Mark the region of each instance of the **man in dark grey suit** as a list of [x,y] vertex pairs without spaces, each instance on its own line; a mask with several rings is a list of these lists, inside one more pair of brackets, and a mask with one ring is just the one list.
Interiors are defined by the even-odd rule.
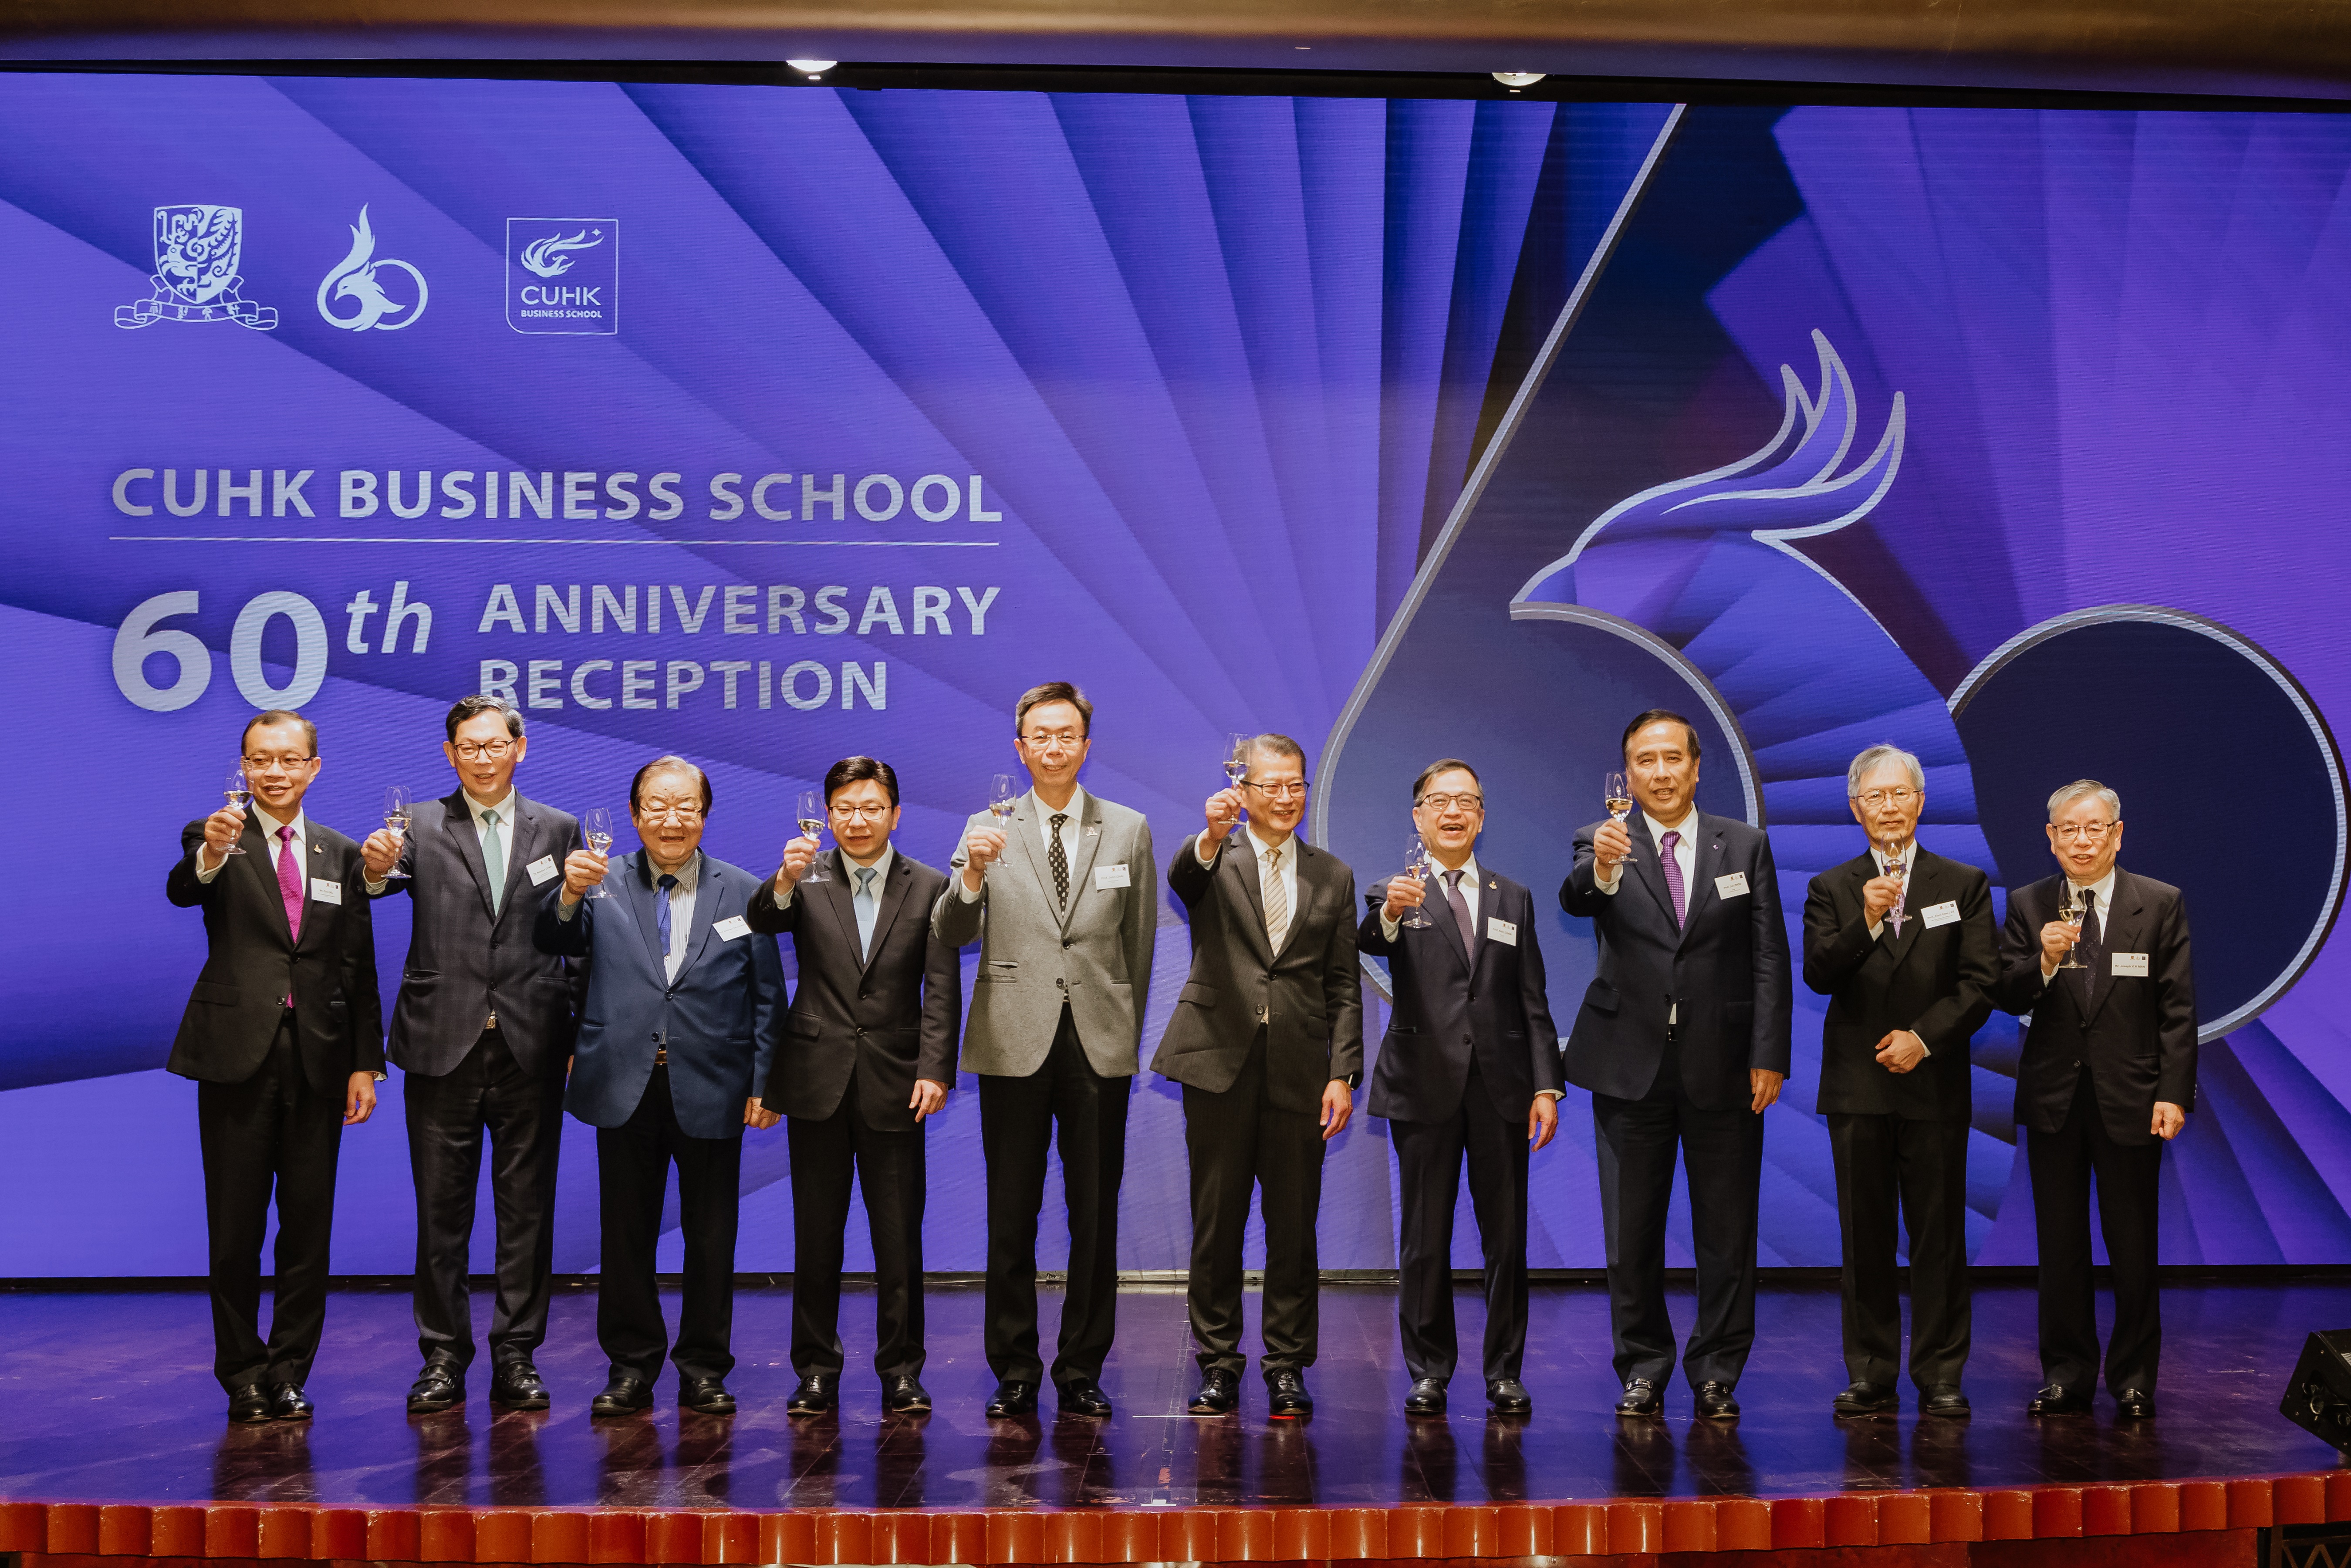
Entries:
[[561,863],[580,842],[573,817],[518,795],[512,779],[528,748],[521,712],[499,698],[470,695],[448,711],[443,750],[461,787],[444,799],[417,805],[405,837],[380,829],[362,844],[371,897],[407,893],[413,905],[411,943],[390,1028],[388,1056],[403,1070],[402,1093],[417,1211],[417,1257],[413,1305],[424,1366],[407,1397],[411,1414],[431,1414],[464,1401],[464,1375],[476,1354],[466,1280],[485,1131],[488,1134],[496,1228],[496,1301],[487,1338],[493,1364],[492,1399],[511,1409],[545,1409],[550,1400],[532,1359],[546,1335],[562,1090],[585,969],[536,950],[529,936],[539,890],[559,879]]
[[1143,815],[1082,790],[1077,778],[1089,752],[1092,705],[1069,683],[1051,683],[1026,692],[1016,706],[1016,749],[1034,783],[1000,825],[987,810],[973,815],[932,918],[934,932],[952,946],[983,943],[965,1039],[964,1069],[977,1074],[989,1207],[985,1349],[999,1385],[987,1409],[992,1418],[1032,1414],[1045,1369],[1038,1349],[1035,1240],[1050,1149],[1058,1125],[1071,1237],[1067,1286],[1052,1375],[1063,1414],[1107,1417],[1113,1407],[1098,1381],[1115,1333],[1117,1202],[1123,1165],[1127,1109],[1148,993],[1157,910],[1151,831]]

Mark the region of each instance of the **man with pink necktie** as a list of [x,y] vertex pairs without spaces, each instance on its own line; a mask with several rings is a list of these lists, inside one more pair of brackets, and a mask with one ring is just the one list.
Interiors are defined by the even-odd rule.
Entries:
[[[371,1115],[382,1071],[382,1034],[364,863],[353,841],[306,817],[301,801],[320,770],[315,726],[296,713],[273,709],[246,725],[241,747],[252,802],[188,824],[165,891],[173,905],[202,908],[209,947],[166,1065],[195,1082],[205,1191],[215,1374],[228,1396],[230,1421],[307,1420],[315,1412],[303,1389],[321,1340],[340,1129]],[[258,1329],[260,1256],[274,1187],[278,1216],[272,1326],[266,1341]]]

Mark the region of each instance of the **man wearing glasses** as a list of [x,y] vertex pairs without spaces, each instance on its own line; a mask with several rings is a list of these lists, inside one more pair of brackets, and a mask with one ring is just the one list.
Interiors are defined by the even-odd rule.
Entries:
[[[188,824],[165,891],[173,905],[203,909],[208,950],[168,1059],[169,1071],[195,1081],[205,1196],[215,1374],[228,1396],[230,1421],[308,1420],[315,1409],[303,1392],[322,1333],[340,1129],[370,1119],[382,1067],[381,1012],[363,867],[356,843],[306,816],[302,800],[321,768],[313,724],[291,711],[271,710],[250,721],[242,737],[242,766],[253,800]],[[266,1343],[258,1332],[260,1256],[274,1189],[277,1211],[273,1320]]]
[[1036,1288],[1036,1237],[1049,1153],[1058,1125],[1070,1234],[1067,1284],[1051,1375],[1062,1415],[1107,1417],[1113,1409],[1099,1381],[1115,1331],[1118,1196],[1123,1174],[1128,1096],[1137,1070],[1157,918],[1152,837],[1144,817],[1081,789],[1077,777],[1089,753],[1092,706],[1075,685],[1055,681],[1027,691],[1015,707],[1016,752],[1033,780],[1001,826],[987,810],[973,814],[952,865],[952,883],[933,908],[933,932],[948,946],[982,945],[965,1038],[963,1069],[977,1074],[988,1219],[984,1346],[998,1385],[986,1410],[990,1418],[1032,1415],[1046,1368],[1040,1356]]
[[[1426,768],[1413,785],[1414,821],[1435,865],[1437,887],[1408,875],[1373,884],[1357,937],[1360,951],[1387,959],[1395,1004],[1373,1073],[1368,1111],[1390,1121],[1401,1197],[1399,1324],[1411,1384],[1404,1406],[1411,1417],[1442,1417],[1458,1356],[1452,1270],[1452,1228],[1462,1168],[1466,1162],[1483,1254],[1486,1320],[1482,1368],[1488,1404],[1496,1416],[1528,1416],[1532,1401],[1520,1378],[1528,1319],[1527,1239],[1529,1161],[1556,1133],[1562,1082],[1555,1029],[1549,1010],[1532,897],[1524,886],[1479,863],[1475,848],[1485,820],[1481,784],[1469,763],[1447,758]],[[1406,925],[1414,910],[1426,908],[1427,924]]]
[[952,1086],[962,996],[958,951],[931,934],[930,907],[947,888],[945,874],[896,851],[891,840],[900,821],[899,783],[889,764],[862,755],[835,762],[822,779],[829,819],[839,848],[826,856],[825,880],[804,883],[820,846],[806,835],[787,843],[778,871],[753,895],[747,917],[754,932],[791,934],[799,979],[787,1030],[761,1095],[763,1105],[788,1117],[795,1245],[791,1363],[800,1380],[786,1408],[791,1416],[812,1416],[835,1409],[845,1354],[837,1328],[845,1234],[853,1181],[862,1192],[876,1272],[876,1344],[872,1361],[889,1412],[910,1415],[932,1408],[919,1376],[925,1363],[922,1228],[925,1201],[925,1120],[941,1109]]
[[1924,851],[1914,835],[1925,804],[1923,767],[1914,754],[1886,744],[1863,750],[1848,768],[1848,805],[1871,842],[1863,854],[1812,878],[1804,908],[1804,983],[1829,998],[1816,1109],[1828,1124],[1843,1239],[1843,1341],[1850,1385],[1834,1402],[1839,1416],[1885,1413],[1897,1409],[1902,1325],[1897,1286],[1897,1223],[1907,1221],[1911,1318],[1910,1369],[1922,1415],[1957,1418],[1970,1410],[1960,1384],[1970,1344],[1970,1301],[1965,1236],[1968,1144],[1971,1113],[1970,1040],[1991,1012],[1997,964],[1989,877],[1981,869]]
[[[1362,1001],[1353,926],[1354,879],[1345,863],[1295,836],[1307,805],[1302,748],[1286,735],[1256,736],[1242,783],[1207,799],[1206,828],[1175,854],[1167,881],[1190,913],[1191,969],[1152,1067],[1182,1086],[1194,1230],[1187,1301],[1202,1377],[1190,1414],[1228,1416],[1238,1407],[1243,1321],[1243,1245],[1252,1191],[1259,1190],[1266,1238],[1260,1364],[1272,1417],[1304,1418],[1313,1408],[1302,1377],[1318,1352],[1319,1262],[1315,1237],[1325,1145],[1347,1125],[1362,1063]],[[1248,831],[1233,834],[1246,806]]]
[[785,1028],[787,988],[774,937],[751,931],[745,915],[761,879],[700,852],[713,792],[705,773],[684,758],[665,755],[641,768],[630,785],[630,810],[643,849],[618,861],[617,888],[591,898],[611,867],[605,856],[583,848],[571,853],[535,917],[533,938],[540,952],[592,962],[565,1104],[571,1114],[596,1127],[601,1251],[596,1333],[611,1364],[607,1387],[590,1401],[591,1417],[624,1416],[648,1409],[668,1341],[654,1275],[670,1166],[677,1167],[684,1301],[674,1350],[682,1408],[705,1416],[732,1416],[737,1403],[723,1381],[732,1369],[731,1320],[744,1128],[772,1128],[779,1118],[758,1099]]
[[547,1409],[550,1399],[533,1361],[547,1331],[562,1092],[585,971],[535,949],[528,934],[543,889],[580,841],[574,817],[519,795],[512,780],[527,749],[522,713],[497,697],[467,695],[447,712],[444,751],[460,787],[438,801],[418,804],[405,836],[379,829],[362,844],[371,897],[406,892],[413,908],[411,942],[390,1029],[389,1056],[404,1070],[402,1089],[418,1218],[413,1311],[423,1365],[406,1399],[410,1414],[437,1413],[465,1401],[465,1375],[476,1353],[466,1283],[486,1128],[491,1147],[491,1189],[496,1224],[496,1296],[488,1334],[494,1401],[510,1409]]
[[2124,871],[2116,864],[2123,831],[2117,794],[2093,779],[2061,787],[2049,800],[2047,836],[2060,873],[2011,893],[2001,940],[2000,1007],[2032,1019],[2018,1068],[2014,1117],[2025,1126],[2039,1256],[2040,1351],[2046,1383],[2027,1405],[2032,1416],[2074,1415],[2088,1410],[2100,1375],[2088,1215],[2093,1181],[2112,1275],[2116,1315],[2104,1362],[2105,1380],[2124,1418],[2153,1416],[2161,1329],[2157,1280],[2158,1195],[2163,1145],[2179,1133],[2194,1103],[2198,1032],[2188,923],[2179,889]]

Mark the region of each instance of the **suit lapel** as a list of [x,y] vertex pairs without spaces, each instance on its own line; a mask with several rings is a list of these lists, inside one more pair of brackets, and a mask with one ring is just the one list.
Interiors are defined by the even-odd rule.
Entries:
[[1294,834],[1289,841],[1294,852],[1294,878],[1296,892],[1284,933],[1282,952],[1286,952],[1313,914],[1322,894],[1322,855]]
[[1437,928],[1444,933],[1445,945],[1466,970],[1474,969],[1472,956],[1466,937],[1446,895],[1446,870],[1440,865],[1431,862],[1427,891],[1421,907],[1429,913]]
[[858,953],[859,940],[853,904],[854,891],[847,857],[837,849],[824,852],[831,873],[831,881],[811,885],[802,883],[802,892],[820,897],[841,930],[848,951],[854,955]]
[[495,919],[501,925],[517,904],[519,895],[529,886],[524,870],[538,850],[539,812],[535,804],[517,793],[510,795],[510,807],[513,814],[508,834],[508,852],[506,858],[505,880]]
[[1100,801],[1088,791],[1084,799],[1083,810],[1079,819],[1075,857],[1071,866],[1071,895],[1067,908],[1061,911],[1061,926],[1066,931],[1079,902],[1101,845],[1102,832]]
[[1678,946],[1687,944],[1707,905],[1718,899],[1714,879],[1722,873],[1724,856],[1719,827],[1703,813],[1693,813],[1691,869],[1688,885],[1685,888],[1686,910]]
[[287,916],[270,849],[270,841],[262,830],[257,817],[249,806],[245,829],[238,841],[245,853],[242,859],[258,882],[261,897],[274,921],[274,929],[290,952],[296,945],[294,933]]
[[469,800],[462,789],[441,801],[445,810],[444,827],[455,842],[460,858],[473,878],[486,915],[495,920],[496,912],[492,909],[486,862]]
[[1013,818],[1014,828],[1009,836],[1014,840],[1016,852],[1021,856],[1037,880],[1045,907],[1050,912],[1057,912],[1054,887],[1045,852],[1040,842],[1043,830],[1044,808],[1031,791],[1016,808]]
[[1256,857],[1254,841],[1244,831],[1238,844],[1228,843],[1223,850],[1219,873],[1230,875],[1240,888],[1243,901],[1249,913],[1249,925],[1253,948],[1262,954],[1270,966],[1276,955],[1272,952],[1266,929],[1262,894],[1262,872]]
[[666,957],[660,942],[655,904],[660,894],[653,883],[651,862],[643,849],[624,858],[625,874],[619,879],[622,884],[622,897],[626,898],[656,979],[666,981]]
[[344,869],[339,855],[331,854],[319,837],[315,822],[304,833],[303,923],[300,936],[294,945],[298,952],[327,941],[323,932],[329,922],[321,916],[321,904],[311,896],[313,878],[341,883]]
[[678,975],[681,979],[695,967],[709,938],[723,878],[716,862],[705,854],[700,854],[691,927],[688,932]]
[[2143,952],[2144,900],[2134,878],[2117,867],[2113,892],[2112,908],[2102,915],[2101,939],[2095,966],[2085,977],[2091,996],[2086,1018],[2093,1024],[2114,990],[2112,956],[2116,951]]
[[[877,913],[872,939],[863,956],[862,967],[869,968],[881,951],[904,904],[912,881],[911,866],[903,853],[894,853],[892,859],[890,870],[879,891]],[[853,888],[851,929],[854,939]]]
[[1635,837],[1634,850],[1629,862],[1635,881],[1646,889],[1667,931],[1677,931],[1672,901],[1662,867],[1662,854],[1644,816],[1640,817],[1640,830]]

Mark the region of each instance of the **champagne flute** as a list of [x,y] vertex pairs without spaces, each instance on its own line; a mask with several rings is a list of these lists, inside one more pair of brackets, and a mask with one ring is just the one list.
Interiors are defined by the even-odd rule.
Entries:
[[[227,777],[224,789],[225,796],[228,806],[240,811],[248,809],[251,799],[251,790],[240,761]],[[241,855],[246,853],[238,843],[233,841],[226,848],[225,853],[231,855]]]
[[1897,889],[1895,903],[1886,914],[1886,922],[1897,938],[1907,916],[1907,868],[1903,861],[1901,841],[1890,835],[1881,847],[1887,860],[1884,873],[1895,882]]
[[[386,788],[383,810],[385,824],[399,843],[404,843],[410,827],[413,802],[410,791],[405,787],[395,785]],[[408,874],[397,871],[397,861],[394,868],[385,873],[384,881],[408,879]]]
[[[2078,945],[2088,905],[2069,884],[2062,899],[2057,916],[2068,925],[2071,937]],[[2086,970],[2089,967],[2078,960],[2076,948],[2069,948],[2064,960],[2055,967],[2060,970]]]
[[[1621,771],[1607,773],[1604,779],[1604,804],[1612,822],[1621,826],[1626,820],[1634,805],[1626,775]],[[1635,858],[1628,852],[1625,860],[1627,864]]]
[[[1409,837],[1406,857],[1405,873],[1426,883],[1429,857],[1422,836],[1416,832]],[[1420,905],[1412,906],[1399,923],[1400,926],[1412,929],[1426,929],[1434,925]]]
[[[583,835],[587,847],[600,856],[608,855],[613,838],[612,814],[608,807],[590,807],[583,813]],[[606,886],[600,883],[589,890],[587,897],[601,899],[611,897]]]
[[[807,789],[799,792],[796,810],[796,821],[803,834],[820,845],[826,822],[822,797],[818,789]],[[801,881],[806,883],[827,883],[834,880],[826,870],[820,854],[812,860]]]
[[[1225,757],[1222,766],[1228,781],[1228,788],[1237,789],[1246,776],[1253,740],[1251,736],[1235,732],[1228,734]],[[1248,820],[1245,808],[1228,834],[1228,841],[1238,842],[1241,830],[1241,823]]]

